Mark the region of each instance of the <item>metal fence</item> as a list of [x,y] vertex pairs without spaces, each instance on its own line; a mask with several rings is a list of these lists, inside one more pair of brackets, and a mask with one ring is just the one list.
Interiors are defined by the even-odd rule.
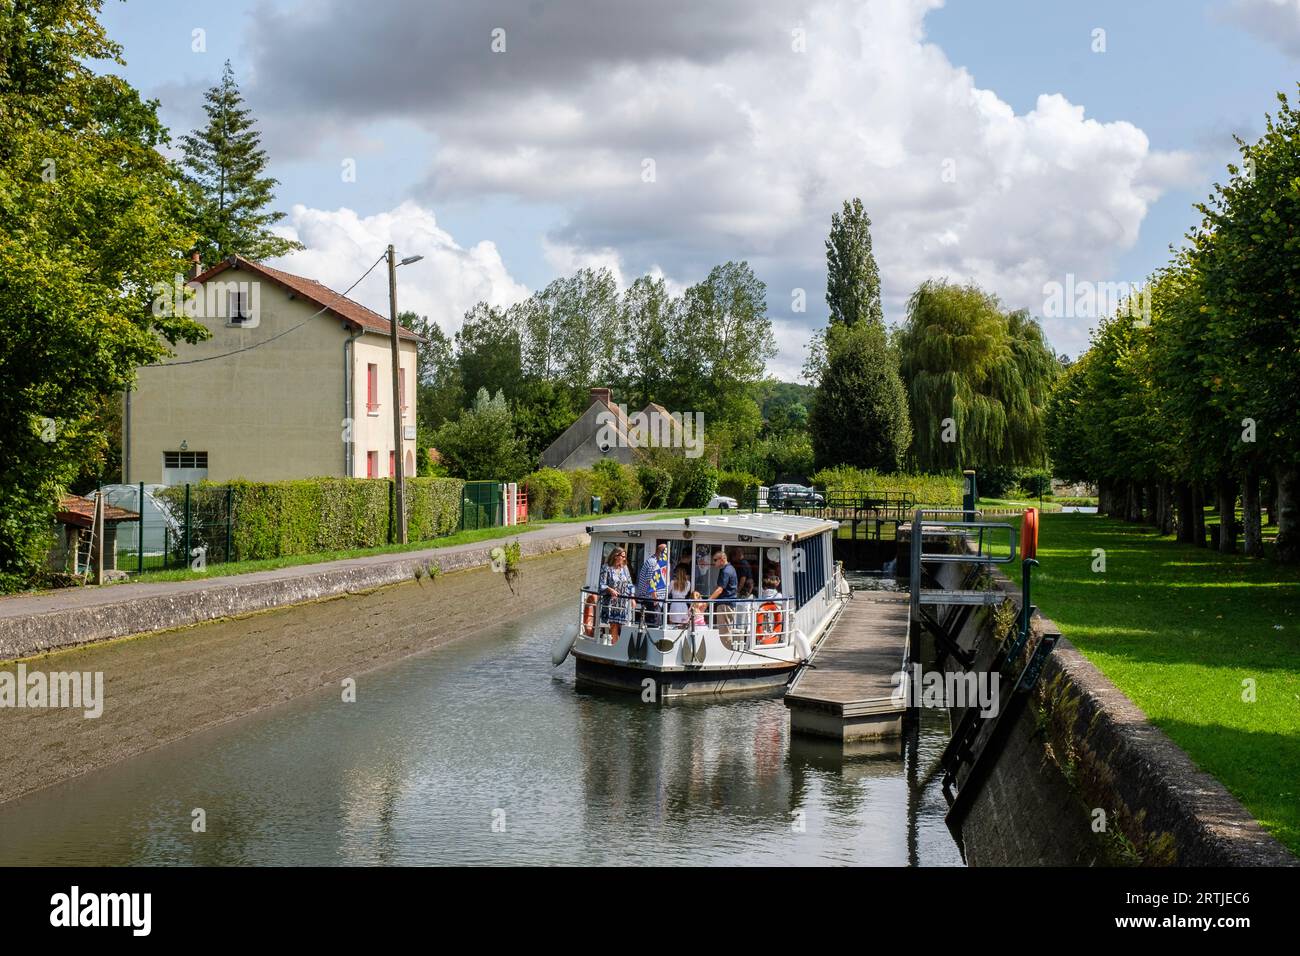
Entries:
[[116,568],[132,574],[189,567],[195,569],[232,560],[232,544],[235,522],[233,488],[227,486],[222,493],[196,496],[188,483],[179,496],[161,486],[142,483],[132,486],[114,486],[103,490],[108,503],[138,513],[141,520],[118,523],[115,536]]
[[504,483],[493,481],[466,481],[462,493],[460,530],[474,530],[499,526],[504,524]]
[[[107,503],[140,514],[140,521],[122,521],[115,526],[115,569],[132,574],[186,568],[197,569],[238,560],[234,545],[239,524],[238,503],[232,486],[219,487],[205,486],[202,493],[189,484],[171,487],[141,482],[133,485],[116,485],[100,488]],[[505,483],[492,481],[465,482],[457,531],[498,527],[505,524]],[[520,519],[526,520],[526,504]]]

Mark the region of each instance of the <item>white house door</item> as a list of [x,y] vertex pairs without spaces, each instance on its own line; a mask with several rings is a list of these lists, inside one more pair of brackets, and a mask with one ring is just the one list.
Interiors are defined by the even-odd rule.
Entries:
[[164,451],[163,460],[162,484],[167,485],[182,485],[188,483],[197,483],[207,478],[208,470],[208,453],[204,451]]

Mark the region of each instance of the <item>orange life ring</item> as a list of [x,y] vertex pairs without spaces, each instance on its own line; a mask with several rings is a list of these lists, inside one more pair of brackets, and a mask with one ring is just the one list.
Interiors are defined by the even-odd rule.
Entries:
[[764,645],[774,644],[778,642],[783,629],[783,618],[782,613],[778,605],[772,602],[766,602],[760,606],[756,621],[757,644]]
[[589,594],[586,599],[583,614],[583,632],[586,637],[592,637],[594,633],[595,608],[597,601],[595,595]]
[[1021,550],[1023,559],[1031,559],[1036,558],[1038,539],[1038,508],[1027,508],[1024,513],[1022,521],[1021,538]]

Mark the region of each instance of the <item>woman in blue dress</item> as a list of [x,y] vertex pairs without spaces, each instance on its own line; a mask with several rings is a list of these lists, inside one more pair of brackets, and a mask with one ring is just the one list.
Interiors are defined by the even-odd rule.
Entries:
[[601,621],[609,624],[609,631],[612,644],[617,644],[622,625],[629,623],[631,615],[631,597],[634,587],[627,565],[626,551],[619,546],[611,552],[605,566],[600,570],[599,589],[601,593]]

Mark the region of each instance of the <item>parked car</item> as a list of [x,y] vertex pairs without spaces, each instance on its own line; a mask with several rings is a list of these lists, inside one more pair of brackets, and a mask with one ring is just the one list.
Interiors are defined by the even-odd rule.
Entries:
[[804,507],[821,507],[825,505],[825,500],[823,496],[810,487],[794,484],[779,484],[771,487],[768,494],[768,503],[774,509],[784,509]]
[[732,497],[721,495],[716,495],[707,502],[706,508],[711,509],[716,508],[734,510],[738,509],[738,503],[736,499]]

